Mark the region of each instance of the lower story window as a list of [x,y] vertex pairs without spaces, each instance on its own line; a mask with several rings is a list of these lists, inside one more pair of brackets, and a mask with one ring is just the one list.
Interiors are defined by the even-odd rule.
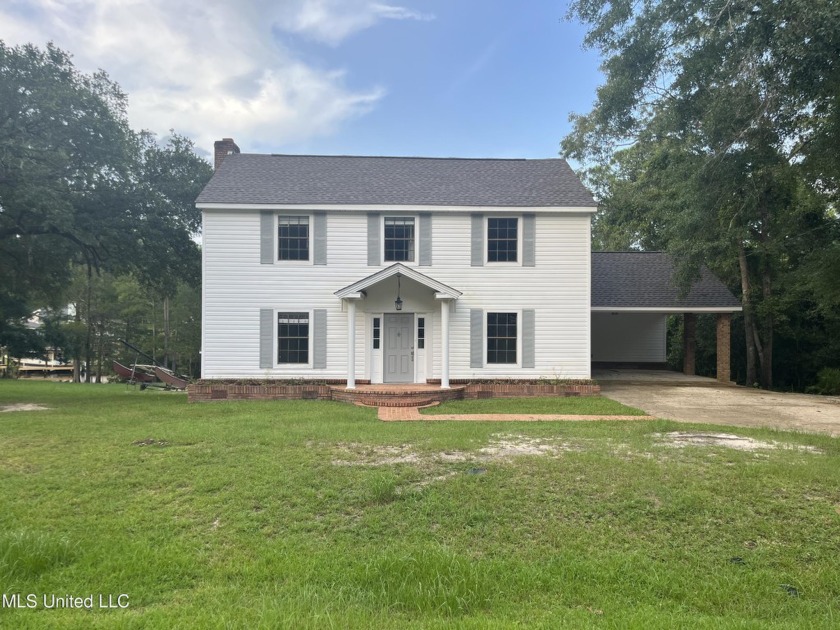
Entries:
[[372,345],[373,349],[380,349],[381,329],[381,320],[378,316],[373,319],[373,331]]
[[517,313],[487,313],[487,364],[515,364],[517,360]]
[[305,312],[280,312],[278,316],[278,364],[307,364],[309,360],[309,314]]
[[418,329],[417,332],[417,345],[418,349],[425,349],[425,317],[418,317],[417,324]]

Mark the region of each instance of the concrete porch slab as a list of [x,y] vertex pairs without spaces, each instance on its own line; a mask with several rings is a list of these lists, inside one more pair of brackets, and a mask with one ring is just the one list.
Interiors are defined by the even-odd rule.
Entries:
[[714,387],[727,386],[720,382],[713,378],[693,375],[687,375],[681,372],[667,370],[647,369],[612,368],[597,368],[592,370],[592,378],[602,384],[616,385],[620,384],[643,385],[647,384],[665,386],[671,385],[676,386]]

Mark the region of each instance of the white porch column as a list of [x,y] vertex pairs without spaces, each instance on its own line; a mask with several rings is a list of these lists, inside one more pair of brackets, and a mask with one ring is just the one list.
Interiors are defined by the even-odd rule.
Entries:
[[449,376],[449,348],[450,326],[450,299],[441,297],[437,295],[435,296],[440,300],[441,310],[441,389],[450,389]]
[[355,337],[356,323],[356,303],[354,299],[347,299],[347,323],[348,327],[347,332],[348,354],[347,375],[347,389],[355,389],[355,349],[356,341]]

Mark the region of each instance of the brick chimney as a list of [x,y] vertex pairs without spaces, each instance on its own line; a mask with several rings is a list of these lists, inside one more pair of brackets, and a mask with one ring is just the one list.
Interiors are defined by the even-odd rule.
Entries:
[[233,153],[240,153],[240,150],[232,138],[222,138],[224,139],[214,142],[214,167],[217,171],[226,156]]

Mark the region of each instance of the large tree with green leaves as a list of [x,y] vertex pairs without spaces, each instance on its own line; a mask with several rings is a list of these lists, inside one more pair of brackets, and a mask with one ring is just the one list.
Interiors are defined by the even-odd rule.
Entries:
[[563,142],[564,155],[582,161],[603,205],[595,230],[603,245],[666,248],[681,260],[680,279],[687,284],[703,261],[740,284],[743,301],[748,381],[772,386],[774,328],[784,313],[776,289],[806,248],[831,225],[840,181],[840,160],[835,148],[840,141],[840,7],[832,1],[735,2],[726,0],[649,0],[645,2],[578,0],[572,3],[569,15],[589,25],[585,44],[601,51],[606,79],[591,113],[572,117],[574,129]]
[[[103,71],[87,75],[76,69],[69,55],[50,43],[44,50],[30,45],[9,48],[0,40],[0,345],[36,346],[38,340],[23,329],[19,320],[37,307],[60,306],[79,297],[68,295],[72,271],[82,267],[88,293],[94,294],[95,276],[103,270],[114,274],[131,274],[166,304],[181,283],[196,285],[200,282],[200,254],[194,238],[201,220],[193,201],[212,173],[210,165],[194,153],[192,141],[173,133],[162,143],[150,133],[132,131],[126,117],[127,98]],[[90,359],[95,332],[103,330],[102,318],[84,317],[88,330],[79,352]]]
[[111,214],[115,191],[126,178],[130,154],[130,130],[125,120],[125,95],[102,73],[87,76],[76,71],[68,55],[50,44],[44,51],[33,46],[9,47],[0,41],[0,290],[0,336],[20,333],[14,321],[38,306],[52,304],[69,278],[69,262],[78,257],[96,266],[109,248],[115,248],[106,218]]

